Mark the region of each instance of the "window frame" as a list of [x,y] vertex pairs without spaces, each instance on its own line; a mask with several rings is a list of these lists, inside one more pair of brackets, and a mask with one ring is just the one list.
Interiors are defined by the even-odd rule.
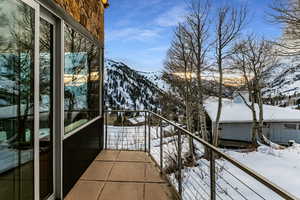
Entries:
[[[299,124],[295,123],[284,123],[283,125],[285,129],[290,130],[299,130]],[[288,127],[291,125],[292,126],[296,126],[292,128],[290,127]]]
[[[102,84],[103,76],[103,72],[104,72],[102,68],[104,68],[104,64],[102,56],[104,52],[103,49],[99,43],[95,39],[91,39],[93,38],[91,35],[87,36],[86,33],[84,33],[79,30],[70,23],[67,21],[63,21],[64,26],[64,30],[65,32],[65,27],[68,26],[80,34],[83,38],[87,40],[96,46],[98,50],[99,69],[100,76],[99,83],[99,92],[98,90],[99,98],[99,102],[100,100],[98,111],[99,109],[99,115],[71,131],[67,133],[65,133],[65,129],[64,128],[63,135],[63,140],[64,140],[74,135],[81,130],[90,125],[96,121],[103,117],[102,92],[103,94],[102,89],[104,84]],[[64,94],[63,96],[63,113],[64,111]],[[64,67],[65,60],[63,60],[63,72],[65,65]],[[63,36],[63,42],[65,42],[65,38]],[[64,84],[62,90],[64,91]],[[64,59],[64,54],[62,56]],[[64,121],[64,116],[62,120]],[[65,53],[64,50],[63,53]]]
[[[56,33],[55,31],[56,39],[55,59],[54,76],[53,78],[55,90],[54,107],[54,124],[55,122],[54,131],[54,146],[55,151],[54,153],[55,157],[54,161],[55,165],[55,170],[54,175],[55,179],[54,186],[54,197],[49,197],[50,200],[58,198],[59,199],[63,199],[63,170],[62,172],[63,164],[63,142],[68,138],[74,135],[86,127],[103,117],[104,104],[103,97],[104,84],[100,81],[104,81],[104,43],[99,42],[97,39],[80,24],[77,22],[54,2],[51,0],[36,0],[40,7],[53,15],[56,19]],[[100,62],[100,71],[101,75],[100,79],[99,96],[100,94],[99,102],[99,116],[96,117],[80,127],[67,134],[64,133],[64,32],[65,24],[67,24],[90,41],[94,44],[99,48]],[[39,199],[39,192],[38,194],[37,194]]]
[[[52,135],[53,139],[53,166],[53,190],[51,195],[46,199],[49,200],[53,200],[55,199],[56,187],[56,175],[55,177],[56,171],[56,161],[57,163],[56,156],[56,147],[55,143],[56,141],[56,137],[57,137],[55,133],[56,129],[55,115],[56,109],[56,104],[55,95],[57,90],[55,86],[55,63],[57,56],[57,47],[58,49],[57,40],[57,26],[56,19],[49,10],[41,6],[40,7],[40,14],[39,21],[41,18],[50,24],[53,25],[53,42],[54,40],[53,47],[53,64],[52,75],[53,73],[52,81],[53,87],[52,91],[53,95],[52,97],[53,105],[53,111],[55,111],[52,115],[52,121],[53,131]],[[39,26],[39,30],[40,32],[40,28]]]
[[[33,89],[34,93],[34,126],[33,152],[34,158],[33,162],[34,182],[34,200],[40,200],[40,178],[39,173],[40,169],[39,162],[40,162],[39,151],[40,147],[39,142],[39,122],[40,124],[39,105],[40,85],[39,81],[40,77],[39,65],[40,56],[39,45],[40,37],[40,17],[51,23],[54,22],[54,47],[53,51],[54,55],[54,71],[53,75],[54,89],[53,88],[54,96],[53,102],[54,106],[53,122],[54,130],[53,128],[54,157],[53,161],[54,167],[53,175],[54,183],[53,194],[47,199],[63,199],[63,176],[62,172],[63,162],[63,150],[62,145],[64,140],[79,132],[81,130],[103,117],[104,104],[103,99],[103,92],[104,86],[103,82],[104,72],[104,44],[99,41],[81,25],[62,9],[52,0],[19,0],[34,9],[34,17],[35,21],[34,30],[34,87]],[[100,76],[99,83],[99,115],[67,134],[64,133],[64,30],[65,23],[67,24],[90,42],[94,44],[98,49],[99,69]],[[55,16],[52,18],[47,14]]]

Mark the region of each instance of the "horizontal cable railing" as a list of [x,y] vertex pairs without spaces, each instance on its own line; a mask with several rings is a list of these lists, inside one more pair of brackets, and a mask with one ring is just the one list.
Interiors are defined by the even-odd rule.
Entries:
[[135,150],[148,152],[151,157],[155,160],[162,173],[166,176],[171,184],[177,191],[180,198],[186,200],[216,199],[225,200],[241,199],[248,200],[274,200],[281,199],[294,200],[299,199],[267,179],[225,153],[220,149],[212,145],[203,139],[188,131],[182,126],[159,115],[151,111],[142,110],[138,111],[126,110],[115,110],[113,111],[105,111],[105,149],[122,150]]

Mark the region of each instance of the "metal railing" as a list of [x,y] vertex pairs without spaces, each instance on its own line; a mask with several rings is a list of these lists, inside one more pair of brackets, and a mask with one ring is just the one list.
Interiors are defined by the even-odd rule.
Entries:
[[208,199],[214,200],[219,199],[234,199],[255,200],[257,199],[270,200],[284,199],[291,200],[299,199],[283,189],[225,153],[220,149],[214,146],[192,133],[188,131],[181,126],[151,111],[142,110],[138,111],[115,110],[113,111],[105,111],[105,149],[131,150],[135,150],[148,152],[157,164],[162,173],[166,176],[171,184],[177,191],[180,198],[189,200]]

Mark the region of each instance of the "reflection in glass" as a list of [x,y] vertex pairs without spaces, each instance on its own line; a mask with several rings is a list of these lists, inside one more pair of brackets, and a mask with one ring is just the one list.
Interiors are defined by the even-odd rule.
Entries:
[[34,10],[30,7],[18,0],[1,0],[0,3],[0,199],[15,200],[15,199],[28,200],[33,199],[33,145],[34,127],[33,123],[34,93]]
[[45,199],[50,196],[53,192],[53,78],[53,25],[49,23],[42,18],[40,21],[40,132],[39,130],[40,136],[39,138],[40,142],[40,195],[41,199]]
[[100,88],[99,90],[100,82],[100,62],[99,49],[94,44],[67,25],[65,27],[65,65],[64,69],[65,101],[65,134],[79,127],[99,115],[99,96]]

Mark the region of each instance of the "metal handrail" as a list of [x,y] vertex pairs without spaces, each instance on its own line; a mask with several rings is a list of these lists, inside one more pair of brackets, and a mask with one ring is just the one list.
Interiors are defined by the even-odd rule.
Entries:
[[[200,138],[194,134],[187,130],[179,126],[175,123],[156,113],[152,111],[144,110],[107,110],[103,112],[140,112],[149,113],[166,122],[170,124],[179,130],[183,132],[194,139],[199,142],[207,148],[212,152],[210,156],[214,161],[214,154],[216,154],[223,158],[241,170],[246,173],[265,186],[283,198],[287,200],[298,200],[300,199],[296,197],[282,188],[275,184],[270,181],[264,177],[240,162],[228,155],[221,151],[217,148],[211,144]],[[215,166],[211,166],[211,168],[215,169]],[[215,182],[214,177],[212,177],[213,182]],[[213,162],[211,162],[212,165],[216,164]],[[216,198],[212,197],[210,198],[214,199]],[[145,118],[145,122],[146,124],[146,120]]]

